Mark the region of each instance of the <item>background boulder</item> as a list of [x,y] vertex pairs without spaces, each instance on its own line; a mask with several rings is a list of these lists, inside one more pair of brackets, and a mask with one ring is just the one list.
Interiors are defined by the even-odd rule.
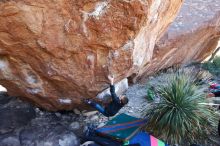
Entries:
[[188,64],[194,61],[199,61],[198,62],[202,61],[210,55],[216,48],[220,39],[220,0],[185,0],[179,13],[175,20],[170,26],[164,36],[157,42],[154,50],[153,57],[149,64],[141,69],[140,74],[146,71],[145,75],[149,75],[154,73],[162,69],[170,67],[174,65]]

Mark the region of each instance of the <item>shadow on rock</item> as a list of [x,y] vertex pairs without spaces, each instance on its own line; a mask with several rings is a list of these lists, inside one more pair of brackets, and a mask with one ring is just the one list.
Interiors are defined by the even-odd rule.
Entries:
[[43,125],[39,127],[37,127],[33,125],[22,130],[20,134],[20,141],[22,146],[44,146],[42,145],[49,146],[79,146],[79,142],[77,138],[74,133],[64,127],[65,126],[54,124],[50,124],[52,125]]

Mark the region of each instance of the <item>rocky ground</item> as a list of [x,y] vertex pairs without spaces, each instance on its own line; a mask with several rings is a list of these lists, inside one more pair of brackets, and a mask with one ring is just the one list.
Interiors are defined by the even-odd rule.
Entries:
[[[87,126],[91,124],[96,126],[100,126],[104,124],[108,119],[103,116],[95,111],[80,111],[77,109],[67,112],[66,111],[60,112],[48,112],[40,109],[18,99],[17,98],[8,96],[6,92],[0,92],[0,118],[1,116],[0,125],[0,146],[80,146],[80,138],[83,134],[83,133],[87,128]],[[120,113],[126,113],[138,117],[142,117],[142,111],[140,110],[147,106],[146,95],[146,86],[144,85],[137,84],[130,87],[126,94],[130,100],[129,104],[120,111]]]

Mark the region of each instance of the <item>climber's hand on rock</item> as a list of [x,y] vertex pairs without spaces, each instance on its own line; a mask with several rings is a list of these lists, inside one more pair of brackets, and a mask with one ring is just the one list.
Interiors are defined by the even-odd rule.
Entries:
[[84,99],[83,102],[87,104],[91,104],[92,101],[89,99]]
[[108,78],[112,86],[114,83],[114,76],[112,75],[108,75]]

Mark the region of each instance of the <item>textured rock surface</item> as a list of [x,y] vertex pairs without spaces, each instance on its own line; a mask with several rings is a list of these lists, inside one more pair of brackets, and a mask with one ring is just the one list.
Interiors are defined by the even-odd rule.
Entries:
[[30,101],[46,109],[51,110],[71,109],[81,104],[81,99],[85,97],[89,98],[93,98],[101,91],[108,87],[106,76],[113,73],[118,81],[131,75],[138,74],[138,71],[152,58],[155,42],[163,33],[175,17],[182,3],[182,0],[129,0],[60,0],[54,1],[40,0],[36,1],[30,0],[19,0],[13,1],[1,0],[0,5],[0,83],[7,88],[10,95],[21,96]]
[[24,104],[24,103],[18,100],[18,101],[14,98],[7,96],[7,94],[0,92],[0,118],[1,116],[0,125],[0,135],[2,134],[6,134],[14,131],[15,128],[19,128],[24,126],[34,118],[36,117],[34,109],[32,106],[28,104]]
[[154,50],[154,55],[151,62],[146,66],[139,72],[143,72],[147,70],[146,74],[148,75],[154,73],[159,70],[178,64],[187,63],[194,61],[202,61],[212,53],[215,49],[218,43],[220,36],[220,0],[185,0],[179,14],[176,19],[169,28],[168,31],[160,40],[156,45],[156,47]]
[[[9,97],[6,93],[0,92],[0,119],[1,117],[0,124],[0,146],[79,146],[79,138],[73,133],[77,133],[78,136],[82,135],[83,129],[82,118],[78,116],[71,113],[59,113],[61,115],[58,117],[58,113],[52,113],[44,111],[42,111],[35,107],[14,97]],[[77,124],[77,120],[81,122]]]
[[[79,142],[77,138],[73,132],[67,129],[66,128],[66,127],[60,124],[61,125],[50,124],[52,125],[45,125],[38,127],[29,127],[21,131],[20,136],[21,145],[24,146],[79,146]],[[37,125],[33,125],[31,126],[35,126]]]

